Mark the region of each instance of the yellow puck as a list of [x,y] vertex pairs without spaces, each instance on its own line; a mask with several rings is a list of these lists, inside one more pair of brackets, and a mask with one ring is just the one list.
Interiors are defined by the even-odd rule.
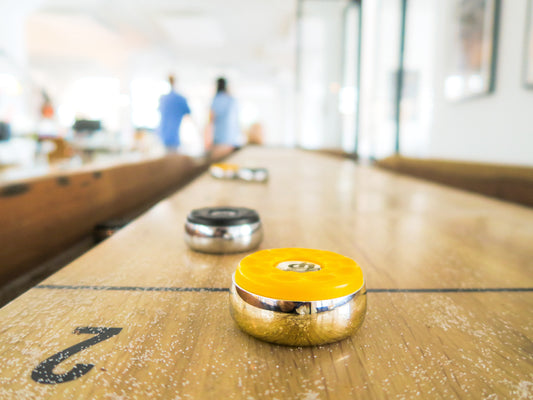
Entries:
[[362,271],[355,261],[347,257],[329,251],[299,248],[283,248],[258,251],[242,259],[234,275],[230,295],[230,311],[235,321],[242,330],[262,340],[287,345],[315,345],[338,341],[354,333],[362,324],[366,310],[366,290]]
[[361,269],[354,260],[333,252],[321,250],[298,248],[281,248],[258,251],[242,259],[235,273],[235,283],[243,289],[260,296],[278,299],[297,301],[317,301],[338,298],[351,294],[361,289],[364,285],[363,274]]
[[236,178],[239,170],[239,166],[235,164],[223,163],[215,163],[210,166],[210,172],[213,177],[217,178],[221,178],[232,179]]
[[237,171],[239,168],[239,166],[235,164],[225,163],[216,163],[211,165],[212,168],[216,168],[224,170],[228,170]]

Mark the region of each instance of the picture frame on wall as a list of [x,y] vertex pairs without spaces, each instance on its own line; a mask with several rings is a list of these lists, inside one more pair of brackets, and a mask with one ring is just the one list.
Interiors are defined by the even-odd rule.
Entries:
[[486,95],[494,91],[498,27],[500,4],[500,0],[454,0],[451,13],[452,19],[450,26],[452,27],[451,36],[452,40],[448,44],[448,65],[444,85],[445,97],[450,101],[459,101],[470,98]]
[[523,72],[522,76],[524,88],[533,89],[533,30],[532,26],[533,20],[533,0],[528,0],[526,16],[525,38],[524,47],[524,53]]

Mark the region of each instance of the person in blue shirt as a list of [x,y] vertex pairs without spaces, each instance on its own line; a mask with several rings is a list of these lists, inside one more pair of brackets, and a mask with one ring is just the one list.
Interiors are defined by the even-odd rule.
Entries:
[[238,107],[237,102],[232,96],[228,94],[227,87],[227,83],[225,78],[221,77],[216,81],[217,92],[214,98],[211,106],[210,119],[214,126],[213,143],[216,145],[229,145],[234,147],[238,147],[242,146],[242,134],[239,124]]
[[190,114],[190,110],[186,98],[176,92],[174,88],[175,80],[174,76],[170,75],[168,79],[171,86],[171,90],[168,94],[161,96],[159,104],[159,109],[161,116],[159,130],[159,134],[163,143],[168,150],[176,150],[180,145],[180,140],[179,131],[182,120],[184,116]]

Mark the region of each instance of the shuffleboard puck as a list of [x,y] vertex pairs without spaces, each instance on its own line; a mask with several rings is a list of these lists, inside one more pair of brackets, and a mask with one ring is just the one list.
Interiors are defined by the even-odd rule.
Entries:
[[248,251],[257,247],[260,243],[262,239],[263,233],[261,221],[258,213],[251,209],[240,207],[209,207],[191,211],[187,217],[185,225],[185,241],[194,250],[207,253],[234,253]]
[[251,182],[266,182],[268,179],[268,170],[265,168],[240,168],[237,173],[237,177],[240,179]]
[[212,164],[209,170],[211,175],[216,178],[221,179],[236,179],[238,174],[239,166],[234,164],[222,163],[215,163],[217,164]]
[[240,167],[234,164],[221,163],[217,163],[210,166],[210,174],[214,177],[218,179],[236,179],[251,182],[264,182],[268,181],[268,170],[265,168],[260,168]]
[[366,311],[366,291],[362,270],[354,260],[336,253],[321,250],[298,248],[281,248],[258,251],[242,259],[234,275],[230,292],[230,312],[237,325],[244,331],[258,339],[278,344],[298,346],[317,345],[339,341],[353,334],[362,324]]

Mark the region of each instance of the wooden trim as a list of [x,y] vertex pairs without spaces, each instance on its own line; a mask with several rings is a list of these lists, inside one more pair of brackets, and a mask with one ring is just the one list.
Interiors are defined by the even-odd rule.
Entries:
[[449,160],[408,158],[400,156],[392,156],[375,162],[377,166],[403,174],[409,175],[470,191],[528,206],[533,207],[533,167],[525,167],[485,163],[450,161]]

